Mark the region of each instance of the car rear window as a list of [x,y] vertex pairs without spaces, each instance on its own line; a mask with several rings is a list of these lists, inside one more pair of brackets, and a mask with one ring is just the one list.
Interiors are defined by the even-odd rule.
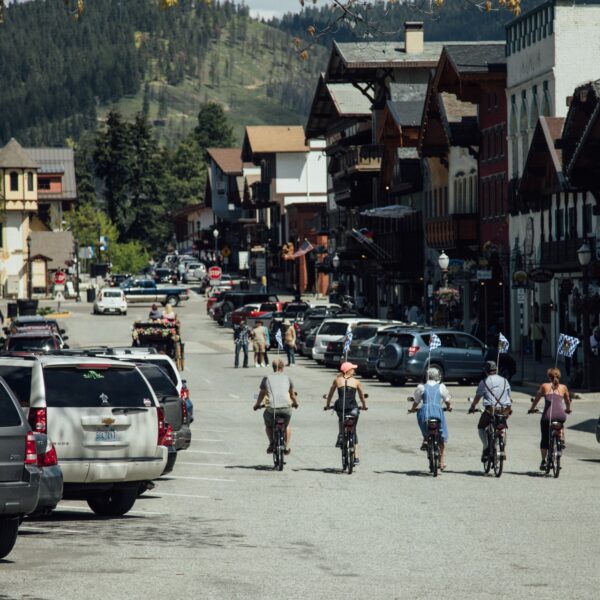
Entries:
[[4,386],[0,385],[0,427],[13,427],[21,425],[22,421],[20,413]]
[[132,368],[109,367],[90,365],[70,366],[46,367],[44,371],[44,378],[47,406],[67,408],[74,407],[100,407],[104,406],[121,407],[148,407],[153,406],[150,391],[146,383],[139,372]]
[[144,361],[157,366],[164,370],[174,385],[178,385],[178,378],[175,370],[172,365],[169,361],[158,358],[151,358]]
[[377,332],[378,326],[359,326],[354,329],[353,334],[353,340],[355,341],[362,340],[366,340],[372,338]]
[[161,367],[154,365],[149,364],[145,365],[139,365],[139,369],[149,382],[158,398],[165,396],[177,396],[179,395],[175,386],[166,372]]
[[343,335],[347,332],[348,328],[348,324],[341,322],[326,322],[322,324],[322,325],[317,335]]
[[412,346],[413,342],[414,336],[410,334],[392,334],[390,337],[390,341],[399,345],[404,348],[408,348]]
[[121,296],[121,292],[119,291],[106,291],[101,295],[106,298],[120,298]]
[[22,406],[29,406],[30,402],[32,369],[30,367],[26,367],[2,365],[0,368],[0,375],[6,382],[19,401]]
[[43,350],[47,351],[56,349],[55,339],[49,336],[43,337],[28,337],[18,338],[10,337],[8,341],[8,350],[13,351],[30,351]]

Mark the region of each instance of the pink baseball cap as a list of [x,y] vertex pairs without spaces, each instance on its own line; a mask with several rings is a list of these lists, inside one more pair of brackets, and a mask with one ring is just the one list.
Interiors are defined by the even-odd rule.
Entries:
[[342,373],[346,373],[348,371],[352,369],[357,369],[357,365],[354,364],[346,361],[347,362],[342,363],[339,368]]

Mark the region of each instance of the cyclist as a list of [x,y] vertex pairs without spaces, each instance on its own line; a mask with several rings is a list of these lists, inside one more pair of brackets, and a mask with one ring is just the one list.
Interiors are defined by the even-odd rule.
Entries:
[[339,371],[334,380],[326,398],[325,410],[329,409],[333,396],[337,390],[338,397],[334,403],[334,409],[338,415],[339,425],[339,430],[336,447],[341,447],[343,436],[343,422],[346,415],[350,415],[354,417],[355,421],[355,464],[359,464],[358,451],[358,438],[356,434],[356,428],[359,416],[359,409],[356,396],[358,394],[363,410],[367,410],[364,391],[360,382],[354,376],[357,366],[349,362],[344,362],[339,366]]
[[440,380],[439,371],[436,369],[426,369],[426,384],[419,384],[415,390],[413,400],[413,404],[409,412],[417,412],[417,421],[423,437],[423,442],[421,446],[421,450],[427,450],[427,419],[439,419],[441,423],[440,462],[440,468],[442,471],[446,468],[445,461],[445,446],[448,440],[448,432],[444,413],[442,403],[445,404],[447,409],[451,411],[451,397],[446,387]]
[[488,443],[485,429],[491,421],[494,413],[502,415],[507,419],[511,412],[510,384],[505,378],[497,374],[497,364],[492,361],[486,361],[484,368],[486,376],[478,385],[473,403],[469,409],[469,413],[474,413],[478,403],[483,397],[483,402],[484,410],[479,421],[477,426],[479,435],[483,445],[482,462],[487,461],[488,451]]
[[265,424],[265,429],[269,442],[267,453],[272,453],[274,449],[273,430],[277,418],[284,418],[286,428],[285,441],[286,445],[285,454],[291,453],[290,444],[292,431],[290,423],[291,419],[291,408],[298,408],[296,397],[292,381],[284,372],[284,364],[282,359],[274,361],[274,373],[263,378],[260,387],[260,391],[253,408],[257,410],[264,405],[265,409],[263,416]]
[[[551,421],[558,421],[564,423],[567,417],[566,415],[571,413],[571,401],[568,389],[566,385],[560,383],[561,371],[556,368],[551,368],[546,372],[550,382],[541,384],[534,400],[528,412],[533,413],[542,397],[545,399],[545,405],[540,422],[541,434],[541,439],[540,446],[542,459],[540,470],[544,471],[546,468],[546,460],[549,447],[551,426]],[[561,431],[561,447],[565,448],[564,439],[564,427]]]

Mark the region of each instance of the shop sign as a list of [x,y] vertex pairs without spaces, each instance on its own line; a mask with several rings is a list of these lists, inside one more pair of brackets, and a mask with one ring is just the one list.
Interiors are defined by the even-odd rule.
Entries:
[[552,280],[555,274],[550,270],[542,267],[530,270],[528,276],[530,280],[536,283],[546,283]]
[[476,271],[476,276],[477,280],[481,281],[482,280],[491,280],[492,278],[492,271],[490,270],[481,270],[481,269]]

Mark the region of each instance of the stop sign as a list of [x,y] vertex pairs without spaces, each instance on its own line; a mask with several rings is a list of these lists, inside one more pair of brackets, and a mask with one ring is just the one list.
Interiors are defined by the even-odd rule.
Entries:
[[53,278],[53,282],[58,285],[63,285],[66,283],[67,277],[66,273],[63,271],[57,271],[56,273],[55,271]]
[[211,266],[208,271],[208,275],[210,280],[217,280],[221,279],[222,271],[221,267],[215,266]]

